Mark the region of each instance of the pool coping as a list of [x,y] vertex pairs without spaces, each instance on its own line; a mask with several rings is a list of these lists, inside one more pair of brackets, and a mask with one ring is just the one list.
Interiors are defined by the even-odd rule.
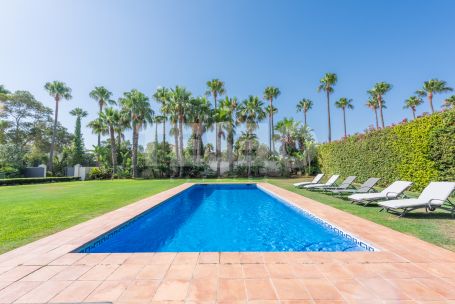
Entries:
[[[363,299],[369,303],[396,300],[425,302],[432,300],[444,302],[455,300],[455,253],[418,239],[310,199],[298,194],[268,183],[256,183],[261,189],[269,191],[278,197],[380,248],[379,252],[239,252],[96,254],[70,253],[75,249],[192,186],[195,183],[186,183],[123,207],[0,255],[0,298],[4,303],[97,302],[131,303],[133,294],[137,303],[156,303],[151,301],[177,301],[217,303],[236,300],[245,303],[254,300],[304,300],[314,304],[320,300],[343,303],[359,302]],[[159,265],[166,271],[159,277],[142,277],[143,272]],[[250,271],[254,269],[265,269],[265,277],[254,277]],[[202,300],[210,284],[215,290],[210,299]],[[202,268],[217,269],[201,278]],[[183,269],[190,271],[189,276],[183,275]],[[271,289],[273,295],[264,291]]]

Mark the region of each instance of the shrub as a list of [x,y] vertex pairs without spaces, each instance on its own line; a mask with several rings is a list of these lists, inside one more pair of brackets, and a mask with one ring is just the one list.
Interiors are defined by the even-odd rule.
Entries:
[[340,141],[320,145],[318,149],[319,163],[322,171],[328,174],[338,173],[343,176],[356,175],[358,179],[363,181],[370,177],[380,177],[382,185],[386,185],[396,180],[408,180],[414,182],[414,190],[422,190],[430,181],[445,180],[455,180],[455,111],[451,110],[421,117],[410,122],[406,122],[380,130],[376,130],[352,136]]
[[55,177],[47,178],[49,177],[45,178],[20,178],[4,179],[0,179],[0,186],[24,185],[29,184],[51,183],[56,182],[60,182],[79,181],[81,177]]
[[111,175],[111,170],[103,167],[95,167],[89,170],[89,179],[93,180],[110,179],[112,174]]

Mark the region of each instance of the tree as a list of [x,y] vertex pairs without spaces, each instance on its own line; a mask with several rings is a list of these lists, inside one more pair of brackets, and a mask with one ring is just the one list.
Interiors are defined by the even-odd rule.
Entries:
[[[109,90],[102,86],[98,86],[93,89],[89,94],[90,97],[98,102],[99,110],[99,116],[102,112],[104,106],[109,105],[114,105],[117,103],[113,100],[111,100],[112,94]],[[100,146],[101,138],[101,133],[98,133],[98,146]]]
[[337,81],[337,75],[333,73],[326,73],[322,79],[320,79],[320,84],[318,88],[318,92],[324,91],[326,94],[326,101],[328,120],[328,141],[331,142],[331,126],[330,105],[330,95],[334,90],[334,86],[336,85]]
[[206,97],[199,97],[195,98],[191,98],[190,103],[187,110],[188,112],[188,119],[191,125],[192,130],[193,148],[193,163],[199,165],[201,161],[202,155],[202,147],[203,149],[202,137],[206,130],[210,127],[213,120],[213,115],[210,102]]
[[70,100],[72,97],[71,93],[71,89],[64,82],[56,81],[51,82],[47,82],[44,87],[47,92],[54,98],[55,102],[55,112],[52,137],[51,143],[48,169],[51,173],[53,170],[53,161],[55,141],[56,134],[57,130],[58,116],[59,103],[62,99],[65,100]]
[[345,138],[347,137],[346,122],[346,109],[353,109],[354,107],[352,103],[352,99],[348,99],[348,98],[343,97],[336,101],[335,106],[338,108],[342,109],[343,115],[344,132],[344,136]]
[[455,108],[455,95],[453,95],[449,97],[444,101],[444,105],[443,106],[447,108],[451,108],[449,107]]
[[125,92],[120,100],[120,103],[122,107],[122,111],[126,112],[130,120],[133,133],[132,146],[132,177],[134,178],[138,177],[137,167],[138,155],[138,150],[139,132],[142,128],[146,128],[148,123],[153,123],[153,119],[154,113],[150,106],[148,97],[140,91],[134,89],[129,92]]
[[441,80],[437,79],[432,79],[428,81],[425,81],[422,89],[421,90],[417,90],[416,93],[418,96],[423,97],[427,96],[430,107],[431,113],[434,113],[433,100],[434,95],[436,94],[448,92],[453,91],[452,87],[448,87],[446,81]]
[[296,135],[300,124],[292,118],[283,118],[282,120],[278,121],[275,128],[279,135],[278,139],[281,143],[281,151],[284,157],[290,156],[290,155],[297,150],[296,145]]
[[407,109],[411,109],[412,111],[413,117],[415,120],[416,116],[416,107],[422,104],[423,102],[422,98],[421,98],[417,96],[411,96],[411,97],[405,100],[405,103],[404,108]]
[[3,107],[3,102],[7,100],[8,96],[9,93],[10,95],[10,91],[7,90],[4,86],[5,85],[0,85],[0,115],[1,115],[4,105]]
[[229,173],[232,174],[234,169],[234,159],[233,154],[234,144],[234,140],[236,121],[236,113],[238,105],[237,97],[229,98],[227,95],[226,98],[221,101],[221,117],[223,117],[223,124],[227,132],[227,135],[226,139],[227,143],[227,155],[229,166]]
[[112,169],[112,173],[111,178],[114,178],[117,171],[117,147],[115,139],[115,125],[119,118],[117,117],[120,115],[119,111],[111,107],[106,107],[101,113],[98,119],[99,119],[98,123],[103,124],[108,131],[110,138],[111,153]]
[[84,145],[83,138],[81,130],[81,120],[82,118],[87,116],[88,114],[87,112],[80,108],[75,108],[69,113],[72,115],[76,117],[76,121],[75,128],[73,143],[73,151],[72,160],[74,164],[80,164],[83,162],[84,158],[84,149],[85,151]]
[[304,125],[307,125],[307,112],[313,107],[313,103],[312,100],[306,98],[302,98],[298,103],[296,107],[298,113],[299,112],[303,112],[304,114]]
[[264,104],[257,96],[250,95],[247,99],[242,102],[238,108],[237,116],[240,122],[246,124],[246,129],[247,147],[248,155],[247,159],[248,169],[248,176],[251,177],[251,165],[252,143],[251,141],[253,137],[255,131],[258,127],[258,123],[265,118],[266,114],[263,108]]
[[[379,129],[378,115],[377,110],[379,108],[379,104],[377,100],[376,96],[371,96],[368,100],[366,104],[366,106],[374,111],[375,117],[375,123],[376,129]],[[383,107],[385,107],[384,104],[384,99],[383,102]]]
[[[274,109],[273,104],[273,100],[277,98],[281,93],[278,87],[269,86],[267,87],[266,87],[263,93],[263,98],[269,101],[269,109]],[[274,127],[273,123],[274,111],[270,111],[268,112],[269,116],[269,151],[271,154],[272,150],[272,140],[274,133]]]
[[[207,81],[206,86],[207,84],[207,89],[206,94],[212,96],[214,100],[214,103],[215,111],[218,107],[217,101],[217,97],[218,97],[225,94],[225,91],[224,82],[218,79],[212,79],[211,81]],[[216,141],[216,149],[217,171],[217,175],[219,178],[220,174],[221,152],[221,134],[218,123],[217,122],[215,127]]]
[[154,99],[161,104],[161,108],[160,109],[163,119],[162,118],[163,130],[163,149],[164,151],[166,140],[166,126],[167,116],[165,115],[168,115],[170,110],[169,107],[169,97],[170,99],[169,89],[163,87],[159,87],[153,95]]
[[392,89],[392,85],[388,83],[384,82],[378,82],[380,83],[376,83],[372,89],[368,91],[369,94],[373,96],[377,99],[381,122],[382,128],[386,127],[385,126],[383,112],[383,95],[384,95]]

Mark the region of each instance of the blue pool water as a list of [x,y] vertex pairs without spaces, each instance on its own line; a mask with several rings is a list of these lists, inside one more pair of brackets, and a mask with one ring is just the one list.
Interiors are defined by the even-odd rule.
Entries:
[[249,184],[221,185],[195,185],[110,232],[80,248],[79,252],[174,252],[253,251],[363,251],[368,250],[353,239],[340,233],[308,214],[270,195],[256,186]]

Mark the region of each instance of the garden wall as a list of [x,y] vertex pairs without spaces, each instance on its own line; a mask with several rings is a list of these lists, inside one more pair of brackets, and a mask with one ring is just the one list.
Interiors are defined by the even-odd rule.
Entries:
[[455,181],[455,109],[444,111],[418,118],[410,122],[406,122],[380,130],[370,131],[364,134],[359,134],[351,136],[346,139],[330,143],[323,144],[318,147],[318,158],[322,172],[329,174],[339,174],[343,176],[354,175],[358,176],[358,180],[363,182],[369,177],[380,177],[382,185],[386,185],[396,180],[408,180],[414,182],[413,190],[421,190],[431,181],[445,180],[450,181]]

